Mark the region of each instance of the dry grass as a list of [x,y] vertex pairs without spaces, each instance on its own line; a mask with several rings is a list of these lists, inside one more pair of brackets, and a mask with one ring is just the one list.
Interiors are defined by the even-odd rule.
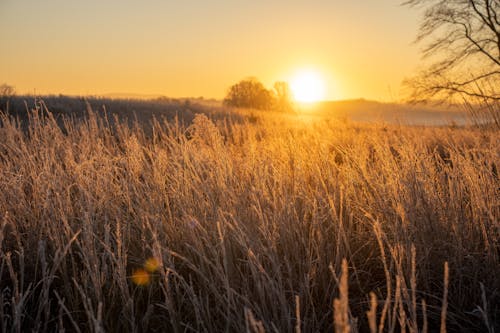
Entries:
[[66,121],[63,130],[47,113],[33,112],[26,132],[13,120],[3,114],[0,129],[0,319],[1,331],[150,331],[261,332],[366,331],[379,332],[443,330],[493,331],[500,320],[499,245],[500,221],[499,132],[462,128],[413,128],[398,126],[344,124],[326,120],[304,121],[294,116],[254,115],[251,123],[213,122],[199,115],[187,129],[175,122],[155,122],[150,136],[138,126],[109,125],[105,118],[90,112],[85,121]]

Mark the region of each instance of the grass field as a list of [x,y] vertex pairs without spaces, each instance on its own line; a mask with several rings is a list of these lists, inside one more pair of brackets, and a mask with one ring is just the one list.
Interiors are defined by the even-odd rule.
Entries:
[[293,115],[239,112],[237,120],[212,119],[199,113],[191,123],[155,120],[146,132],[141,124],[110,122],[100,111],[90,112],[82,119],[59,121],[43,110],[31,113],[23,125],[4,114],[0,121],[0,331],[103,331],[240,332],[395,331],[462,331],[492,332],[500,329],[500,177],[500,131],[465,127],[408,127],[400,125],[362,124]]

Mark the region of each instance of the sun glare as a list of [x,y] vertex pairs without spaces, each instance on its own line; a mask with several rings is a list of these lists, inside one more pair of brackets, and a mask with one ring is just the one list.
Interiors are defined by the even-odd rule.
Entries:
[[308,70],[306,71],[302,71],[296,74],[292,79],[290,85],[293,95],[294,99],[299,102],[307,103],[311,103],[319,101],[324,99],[325,89],[323,81],[319,74],[313,71]]

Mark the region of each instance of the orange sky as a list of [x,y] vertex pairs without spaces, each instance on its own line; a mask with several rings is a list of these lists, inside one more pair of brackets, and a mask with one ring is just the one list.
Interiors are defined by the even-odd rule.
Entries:
[[392,101],[399,97],[401,81],[415,72],[419,61],[418,47],[412,44],[417,31],[418,11],[400,5],[400,0],[341,1],[337,0],[252,0],[213,1],[199,0],[172,1],[168,0],[94,0],[78,1],[56,0],[0,0],[0,84],[4,82],[14,86],[19,93],[58,93],[76,95],[117,93],[158,94],[174,97],[193,97],[222,98],[230,85],[246,77],[254,76],[270,87],[274,81],[290,79],[299,69],[310,68],[320,73],[326,84],[326,99],[362,98]]

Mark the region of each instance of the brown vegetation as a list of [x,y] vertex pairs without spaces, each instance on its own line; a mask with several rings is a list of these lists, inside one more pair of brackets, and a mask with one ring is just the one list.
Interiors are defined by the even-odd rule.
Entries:
[[146,134],[139,124],[109,123],[105,117],[90,112],[84,120],[65,120],[62,128],[47,111],[31,112],[28,126],[21,127],[15,120],[3,114],[0,129],[0,319],[1,331],[153,331],[258,332],[369,331],[409,331],[446,330],[491,331],[500,320],[499,278],[500,188],[499,178],[500,132],[467,128],[413,128],[401,126],[359,125],[322,120],[306,123],[296,115],[268,113],[256,116],[252,123],[210,120],[199,114],[188,127],[172,122],[153,121],[151,134]]

